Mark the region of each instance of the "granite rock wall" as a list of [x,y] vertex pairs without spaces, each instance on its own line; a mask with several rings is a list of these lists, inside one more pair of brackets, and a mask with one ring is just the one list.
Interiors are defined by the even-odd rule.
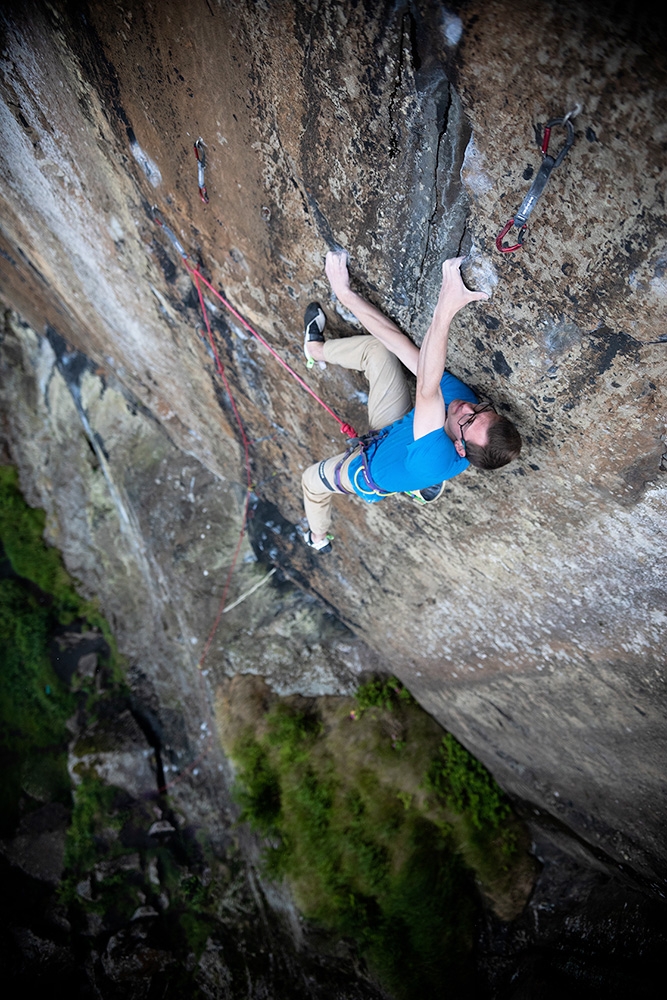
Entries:
[[[158,703],[192,743],[208,700],[196,672],[241,524],[246,483],[240,434],[206,340],[192,283],[174,246],[154,221],[153,205],[204,274],[345,419],[363,430],[365,386],[350,372],[303,370],[299,332],[306,303],[320,299],[335,337],[353,328],[323,281],[323,254],[335,245],[348,249],[354,283],[420,343],[433,308],[442,258],[463,253],[465,279],[492,296],[456,317],[448,367],[513,415],[526,441],[520,462],[496,473],[467,472],[428,510],[398,496],[372,507],[345,498],[337,505],[334,554],[317,560],[298,541],[300,471],[311,461],[341,449],[336,426],[219,304],[211,310],[215,339],[250,443],[255,519],[229,599],[239,598],[267,572],[254,562],[262,553],[282,570],[222,623],[206,658],[209,680],[240,670],[272,673],[280,690],[348,690],[358,672],[382,665],[396,672],[425,707],[483,760],[506,789],[573,833],[578,850],[592,861],[629,870],[662,892],[667,868],[664,838],[665,707],[665,397],[664,26],[642,10],[569,2],[367,3],[210,3],[8,4],[2,14],[0,296],[10,311],[3,342],[5,455],[19,465],[26,496],[50,511],[49,534],[89,593],[98,593],[129,659],[159,690]],[[499,255],[494,238],[522,199],[541,162],[534,128],[577,107],[575,141],[532,215],[523,250]],[[200,199],[193,143],[205,141],[207,204]],[[277,578],[294,580],[306,596],[294,596]]]

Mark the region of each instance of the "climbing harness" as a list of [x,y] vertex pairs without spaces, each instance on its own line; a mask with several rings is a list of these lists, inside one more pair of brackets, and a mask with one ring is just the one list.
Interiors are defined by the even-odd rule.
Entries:
[[[358,450],[361,458],[361,464],[354,473],[353,481],[356,488],[355,492],[368,497],[370,502],[392,495],[392,491],[385,491],[374,482],[370,470],[368,450],[372,445],[377,446],[387,433],[387,427],[379,430],[372,430],[361,436],[354,435],[348,438],[346,452],[336,465],[334,472],[334,480],[336,488],[344,493],[351,494],[342,484],[341,472],[346,461]],[[322,469],[319,477],[328,485]]]
[[[396,495],[396,491],[385,491],[372,479],[368,452],[371,445],[378,445],[387,432],[387,427],[380,430],[373,430],[364,435],[349,438],[346,451],[334,468],[334,486],[330,482],[324,472],[327,459],[319,463],[318,470],[319,479],[330,492],[340,492],[350,495],[358,495],[370,502],[376,502],[388,496]],[[413,491],[403,490],[403,494],[419,505],[424,506],[440,498],[444,491],[445,481],[432,486]],[[342,469],[358,449],[362,461],[351,476],[348,468],[348,475],[353,485],[353,491],[348,490],[342,483]]]
[[[574,142],[574,127],[571,120],[581,111],[581,105],[577,105],[563,117],[551,119],[545,126],[543,137],[540,128],[537,133],[537,144],[543,156],[542,164],[526,196],[514,216],[509,219],[496,238],[496,247],[502,253],[512,253],[523,246],[528,220],[539,198],[543,192],[552,171],[560,165]],[[555,157],[549,154],[548,150],[552,129],[559,126],[565,128],[566,136],[563,146]],[[518,233],[517,242],[510,246],[503,245],[503,240],[513,225]]]
[[363,479],[367,491],[380,498],[392,495],[392,491],[387,491],[378,486],[373,479],[370,471],[369,456],[368,452],[371,446],[376,446],[372,449],[374,455],[380,442],[387,435],[387,428],[379,430],[373,430],[362,436],[352,438],[349,443],[353,449],[358,444],[360,448],[361,464],[355,475],[355,483],[359,489],[360,484],[359,480]]
[[194,150],[198,165],[198,185],[200,197],[203,203],[207,204],[209,200],[206,189],[205,182],[205,168],[206,164],[205,153],[205,145],[201,136],[194,144]]
[[[386,432],[386,428],[379,430],[373,430],[362,436],[352,436],[348,438],[346,451],[337,463],[334,469],[334,486],[328,479],[325,472],[326,459],[319,463],[318,474],[325,488],[332,492],[341,492],[348,495],[360,494],[376,500],[393,494],[380,488],[371,477],[367,451],[372,444],[378,444]],[[342,470],[345,465],[358,451],[361,458],[361,463],[351,478],[357,490],[349,490],[342,483]]]

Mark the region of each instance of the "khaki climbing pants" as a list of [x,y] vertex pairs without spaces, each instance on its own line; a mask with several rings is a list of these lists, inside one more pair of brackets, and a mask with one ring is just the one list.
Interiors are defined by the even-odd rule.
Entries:
[[[360,335],[346,338],[326,341],[324,347],[324,358],[328,363],[363,372],[369,382],[368,403],[369,429],[380,429],[403,417],[413,406],[401,361],[371,335]],[[344,491],[335,487],[334,474],[336,466],[344,457],[344,452],[324,461],[315,463],[305,470],[302,477],[305,513],[312,533],[318,535],[327,534],[331,521],[331,502],[334,494],[343,492],[354,493],[346,470],[359,452],[357,448],[342,465],[340,476]],[[325,477],[332,488],[327,488],[320,475],[320,466]]]

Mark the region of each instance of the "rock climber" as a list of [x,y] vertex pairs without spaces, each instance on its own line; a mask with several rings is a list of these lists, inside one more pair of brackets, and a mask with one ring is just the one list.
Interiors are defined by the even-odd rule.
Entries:
[[[352,439],[348,451],[309,466],[302,478],[305,511],[309,526],[304,538],[307,545],[321,553],[331,551],[331,502],[336,493],[357,495],[368,502],[376,502],[393,493],[406,492],[420,504],[438,498],[445,482],[464,471],[469,464],[481,469],[498,469],[519,456],[522,439],[513,423],[496,412],[491,402],[481,402],[469,387],[445,370],[450,323],[457,312],[471,302],[488,299],[487,293],[467,289],[460,273],[462,258],[447,259],[442,266],[442,284],[431,322],[420,349],[378,309],[351,288],[346,253],[330,251],[326,257],[325,269],[331,288],[341,305],[356,317],[368,334],[324,340],[325,315],[319,303],[310,303],[304,317],[304,351],[310,365],[331,363],[363,372],[368,381],[368,416],[371,432],[362,439]],[[414,409],[403,367],[417,376]]]

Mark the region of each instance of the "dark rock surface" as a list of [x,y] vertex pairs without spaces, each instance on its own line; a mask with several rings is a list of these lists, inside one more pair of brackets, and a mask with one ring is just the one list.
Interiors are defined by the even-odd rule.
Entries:
[[576,864],[570,853],[558,851],[553,842],[537,832],[536,853],[544,863],[544,869],[532,897],[521,918],[505,926],[490,916],[480,934],[479,953],[480,978],[488,995],[499,1000],[558,1000],[566,996],[582,1000],[588,996],[620,1000],[634,994],[650,996],[660,975],[661,958],[664,948],[664,905],[626,881],[620,882],[599,868]]
[[[242,670],[268,674],[279,689],[317,693],[351,689],[360,670],[381,664],[396,672],[422,704],[486,764],[506,789],[541,812],[547,837],[582,866],[630,877],[659,899],[665,891],[665,522],[665,110],[664,18],[639,5],[511,0],[440,4],[168,3],[5,4],[1,15],[0,297],[10,311],[2,338],[2,433],[5,458],[18,464],[27,499],[49,511],[47,532],[88,594],[98,594],[131,667],[131,679],[160,726],[165,765],[176,773],[202,756],[199,773],[174,788],[180,805],[205,827],[216,807],[224,814],[223,761],[212,738],[215,678]],[[268,574],[256,554],[282,569],[223,618],[201,674],[196,668],[219,604],[240,526],[245,491],[240,442],[229,400],[217,381],[190,278],[150,210],[154,203],[202,271],[301,373],[300,327],[305,304],[320,298],[335,336],[350,330],[323,282],[323,255],[334,244],[348,248],[356,284],[420,341],[427,326],[442,258],[467,252],[464,275],[493,296],[456,318],[449,367],[514,415],[527,443],[521,462],[497,474],[466,472],[426,511],[397,496],[376,507],[343,501],[338,507],[333,557],[317,561],[298,542],[300,473],[309,462],[341,448],[335,426],[230,316],[213,313],[214,332],[251,445],[252,476],[264,553],[244,543],[229,598],[236,601]],[[540,162],[533,129],[578,104],[574,144],[533,213],[523,251],[501,257],[494,237],[522,199]],[[332,368],[305,376],[342,416],[363,430],[363,384]],[[208,205],[199,200],[193,142],[206,142]]]

